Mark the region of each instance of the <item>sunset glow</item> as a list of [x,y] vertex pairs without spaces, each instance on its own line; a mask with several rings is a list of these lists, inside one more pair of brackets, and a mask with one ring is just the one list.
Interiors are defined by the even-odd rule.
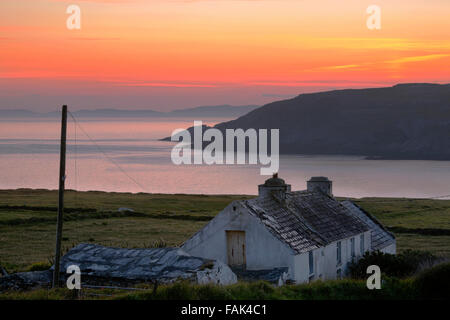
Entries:
[[[366,25],[366,9],[371,3],[362,1],[308,0],[211,0],[89,1],[1,0],[0,9],[0,109],[27,108],[38,110],[52,110],[62,103],[68,103],[78,108],[101,107],[146,108],[165,110],[205,104],[261,104],[300,93],[338,88],[384,86],[402,82],[427,82],[450,83],[450,2],[445,0],[377,1],[382,11],[382,30],[369,30]],[[69,4],[77,4],[81,9],[81,30],[66,29],[66,9]]]

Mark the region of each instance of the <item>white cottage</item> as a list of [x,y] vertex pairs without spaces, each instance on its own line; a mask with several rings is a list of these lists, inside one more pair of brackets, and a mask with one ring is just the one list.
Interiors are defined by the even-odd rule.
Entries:
[[307,190],[292,192],[291,187],[275,175],[259,187],[259,196],[249,200],[233,201],[201,230],[183,244],[182,249],[194,256],[222,261],[241,274],[253,271],[263,277],[265,271],[279,270],[278,282],[288,280],[301,283],[317,279],[335,279],[344,275],[349,262],[360,257],[365,251],[379,250],[395,254],[395,238],[377,220],[350,201],[338,202],[332,195],[332,182],[324,177],[313,177],[307,184]]

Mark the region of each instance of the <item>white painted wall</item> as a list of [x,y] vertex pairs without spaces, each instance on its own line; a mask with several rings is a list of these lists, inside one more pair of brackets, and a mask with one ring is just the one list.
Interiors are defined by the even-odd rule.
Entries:
[[248,213],[246,208],[242,207],[238,202],[234,201],[229,205],[212,220],[201,230],[183,244],[182,249],[192,255],[205,258],[214,259],[227,263],[227,251],[226,230],[245,231],[246,253],[246,266],[248,270],[255,270],[270,269],[280,267],[288,267],[293,271],[294,261],[294,251],[284,243],[280,241],[263,225],[261,221]]
[[294,269],[291,273],[293,276],[293,280],[297,283],[299,283],[308,282],[309,272],[309,256],[308,252],[307,252],[295,256],[294,261]]
[[[337,270],[341,268],[341,275],[344,277],[347,271],[349,263],[352,261],[350,237],[345,239],[341,240],[341,262],[338,266],[337,259],[337,242],[334,242],[322,248],[313,250],[314,266],[313,280],[321,279],[323,280],[332,279],[336,279],[337,275]],[[292,273],[296,282],[301,283],[308,282],[311,275],[309,272],[309,252],[308,252],[295,256],[294,270]],[[362,256],[360,244],[360,234],[354,236],[355,240],[355,259],[357,260]],[[370,230],[362,234],[364,237],[364,251],[370,251]]]
[[395,256],[396,252],[396,243],[394,240],[394,243],[386,247],[381,250],[380,251],[384,253],[390,254],[394,254]]

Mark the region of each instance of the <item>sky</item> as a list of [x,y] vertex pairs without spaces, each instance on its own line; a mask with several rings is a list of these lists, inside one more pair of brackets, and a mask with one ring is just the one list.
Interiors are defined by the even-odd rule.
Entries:
[[[74,109],[107,108],[169,110],[205,105],[231,104],[235,105],[262,104],[295,96],[302,93],[345,88],[377,87],[409,82],[450,83],[450,0],[369,0],[145,0],[59,0],[0,0],[0,109],[27,109],[35,111],[54,111],[63,103]],[[370,15],[365,10],[374,3],[381,8],[381,30],[370,30],[365,23]],[[68,30],[66,23],[70,15],[66,13],[67,6],[77,4],[81,10],[81,29]]]

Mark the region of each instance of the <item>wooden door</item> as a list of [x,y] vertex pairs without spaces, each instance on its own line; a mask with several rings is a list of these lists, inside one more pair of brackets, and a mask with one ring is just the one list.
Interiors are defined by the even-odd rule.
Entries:
[[245,231],[226,231],[227,242],[227,246],[228,266],[241,267],[245,268],[246,262],[246,258],[245,235]]

